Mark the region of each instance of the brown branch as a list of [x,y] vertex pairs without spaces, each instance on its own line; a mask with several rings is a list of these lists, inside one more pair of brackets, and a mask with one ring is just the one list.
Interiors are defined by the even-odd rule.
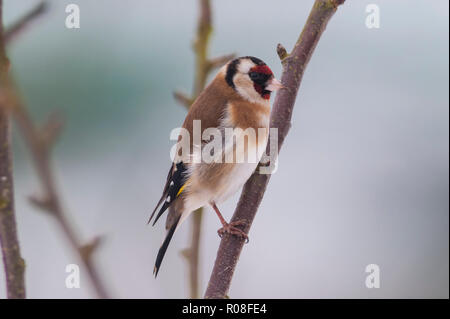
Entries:
[[93,287],[100,298],[108,298],[106,291],[92,262],[92,254],[97,245],[98,241],[96,238],[91,244],[83,245],[76,231],[67,218],[61,203],[61,198],[57,190],[54,175],[51,166],[51,158],[50,153],[54,142],[62,126],[61,122],[54,117],[50,117],[47,123],[42,129],[38,129],[33,122],[26,108],[17,94],[15,89],[10,84],[9,92],[0,92],[9,100],[14,118],[31,153],[36,170],[42,186],[43,193],[40,197],[34,196],[30,198],[31,203],[37,207],[45,211],[54,218],[63,231],[71,245],[78,255],[86,270]]
[[21,256],[15,217],[12,166],[10,123],[9,114],[1,104],[0,106],[0,241],[3,259],[7,289],[7,294],[8,298],[25,298],[25,286],[24,279],[25,263]]
[[[198,22],[196,40],[195,38],[193,47],[195,54],[195,60],[196,68],[193,91],[190,99],[185,101],[184,105],[188,108],[204,88],[208,74],[208,65],[207,54],[210,36],[212,29],[212,23],[210,0],[199,0],[200,14]],[[201,221],[202,221],[203,210],[201,208],[194,212],[194,216],[192,220],[191,241],[190,248],[184,250],[184,255],[188,262],[189,268],[190,298],[195,299],[199,298],[199,253]]]
[[200,295],[199,290],[199,263],[200,247],[201,229],[203,214],[203,210],[204,209],[200,208],[193,212],[192,220],[191,237],[190,247],[182,250],[182,254],[188,262],[189,270],[189,279],[190,299],[198,299]]
[[24,30],[29,23],[42,14],[46,12],[48,8],[48,4],[45,2],[41,2],[32,9],[26,14],[22,17],[18,19],[15,23],[5,30],[4,35],[4,39],[5,43],[8,43],[16,37],[20,33]]
[[193,103],[193,99],[184,93],[183,92],[175,91],[173,94],[174,97],[176,101],[187,109],[189,109],[192,103]]
[[[12,168],[11,138],[10,131],[10,115],[9,110],[4,103],[0,100],[0,242],[5,273],[7,294],[7,298],[25,298],[25,282],[24,278],[25,268],[25,263],[21,256],[15,216],[13,179]],[[4,43],[3,20],[3,1],[0,0],[0,89],[4,87],[7,81],[9,65],[8,59],[6,55]]]
[[[271,116],[271,127],[278,128],[278,145],[281,147],[290,127],[292,113],[296,97],[305,69],[328,22],[338,8],[346,0],[316,0],[301,34],[289,56],[280,44],[277,51],[282,61],[283,70],[281,81],[285,87],[284,91],[280,90],[275,99]],[[232,278],[244,243],[243,239],[225,234],[222,238],[213,270],[204,298],[225,298],[230,288]],[[247,224],[244,231],[248,234],[270,178],[269,174],[259,174],[257,169],[244,186],[241,196],[231,221],[245,220]],[[270,144],[266,151],[269,155]]]
[[200,10],[200,14],[198,22],[196,40],[195,38],[193,46],[196,58],[196,69],[193,93],[193,97],[198,96],[205,86],[208,74],[208,57],[207,59],[210,36],[212,32],[212,17],[210,1],[208,0],[199,0]]
[[209,72],[224,65],[229,61],[233,59],[236,55],[234,54],[230,54],[222,56],[221,56],[207,60],[207,71]]
[[[69,222],[62,207],[60,196],[57,190],[50,161],[50,153],[54,142],[62,127],[62,122],[54,113],[42,128],[38,129],[33,123],[14,86],[11,79],[7,74],[9,64],[4,53],[4,43],[22,29],[31,20],[43,12],[46,7],[46,3],[42,3],[17,22],[5,35],[5,40],[1,36],[0,57],[2,61],[1,66],[0,107],[1,115],[0,134],[2,149],[10,144],[3,142],[5,135],[3,119],[5,110],[12,113],[25,140],[32,154],[33,162],[39,176],[44,194],[40,197],[35,196],[30,198],[31,203],[49,213],[58,223],[82,262],[97,294],[101,298],[107,298],[107,294],[93,264],[91,256],[98,243],[98,238],[86,245],[82,245],[74,228]],[[0,227],[3,253],[7,272],[8,294],[10,296],[10,283],[17,292],[11,291],[12,296],[24,297],[23,272],[24,264],[20,256],[17,240],[12,202],[12,178],[5,174],[11,171],[10,151],[6,150],[5,155],[0,164],[0,172],[4,183],[0,184],[3,194],[8,194],[7,201],[2,195],[0,204],[5,208],[1,210]],[[14,253],[16,261],[5,260]],[[9,233],[5,236],[3,234],[6,227]],[[9,273],[15,270],[17,274]],[[3,237],[7,240],[4,245]],[[20,275],[22,282],[20,287]],[[0,9],[2,3],[0,0]]]
[[[195,63],[196,69],[193,90],[191,97],[181,92],[174,92],[174,98],[182,105],[188,109],[204,88],[209,74],[215,69],[223,65],[230,60],[234,58],[235,54],[231,54],[211,59],[208,58],[208,49],[210,40],[210,36],[212,32],[212,17],[210,0],[199,0],[200,15],[198,21],[196,37],[193,44],[193,48],[195,53]],[[203,209],[200,208],[193,213],[192,223],[191,242],[190,247],[182,251],[182,255],[187,259],[189,266],[190,298],[194,299],[199,298],[199,251],[201,227]]]

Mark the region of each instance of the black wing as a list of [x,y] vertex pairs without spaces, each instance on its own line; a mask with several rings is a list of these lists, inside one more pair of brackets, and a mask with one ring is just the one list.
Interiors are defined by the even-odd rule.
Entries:
[[155,213],[160,205],[162,205],[153,223],[153,226],[161,216],[170,206],[174,202],[177,197],[182,191],[187,179],[186,177],[187,169],[183,162],[180,162],[175,165],[171,166],[168,175],[166,183],[161,197],[157,205],[149,218],[148,223],[150,223]]

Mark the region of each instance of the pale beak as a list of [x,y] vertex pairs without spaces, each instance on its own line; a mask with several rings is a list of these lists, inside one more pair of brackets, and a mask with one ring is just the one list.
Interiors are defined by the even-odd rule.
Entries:
[[265,88],[266,90],[271,91],[276,91],[284,87],[281,82],[274,77],[268,82],[268,84]]

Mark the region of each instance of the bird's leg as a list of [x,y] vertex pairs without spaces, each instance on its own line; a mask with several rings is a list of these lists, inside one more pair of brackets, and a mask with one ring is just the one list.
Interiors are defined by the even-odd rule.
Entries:
[[243,238],[247,241],[248,243],[249,239],[246,233],[240,229],[235,226],[245,225],[247,223],[243,220],[235,221],[236,222],[227,223],[220,212],[215,203],[211,203],[211,205],[216,213],[223,227],[218,230],[218,233],[221,238],[225,232],[238,237]]

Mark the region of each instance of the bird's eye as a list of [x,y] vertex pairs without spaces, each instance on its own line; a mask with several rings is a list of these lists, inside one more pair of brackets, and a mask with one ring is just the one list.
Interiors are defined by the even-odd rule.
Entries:
[[261,74],[257,72],[250,72],[249,75],[250,78],[255,81],[256,80],[260,79],[260,76]]

